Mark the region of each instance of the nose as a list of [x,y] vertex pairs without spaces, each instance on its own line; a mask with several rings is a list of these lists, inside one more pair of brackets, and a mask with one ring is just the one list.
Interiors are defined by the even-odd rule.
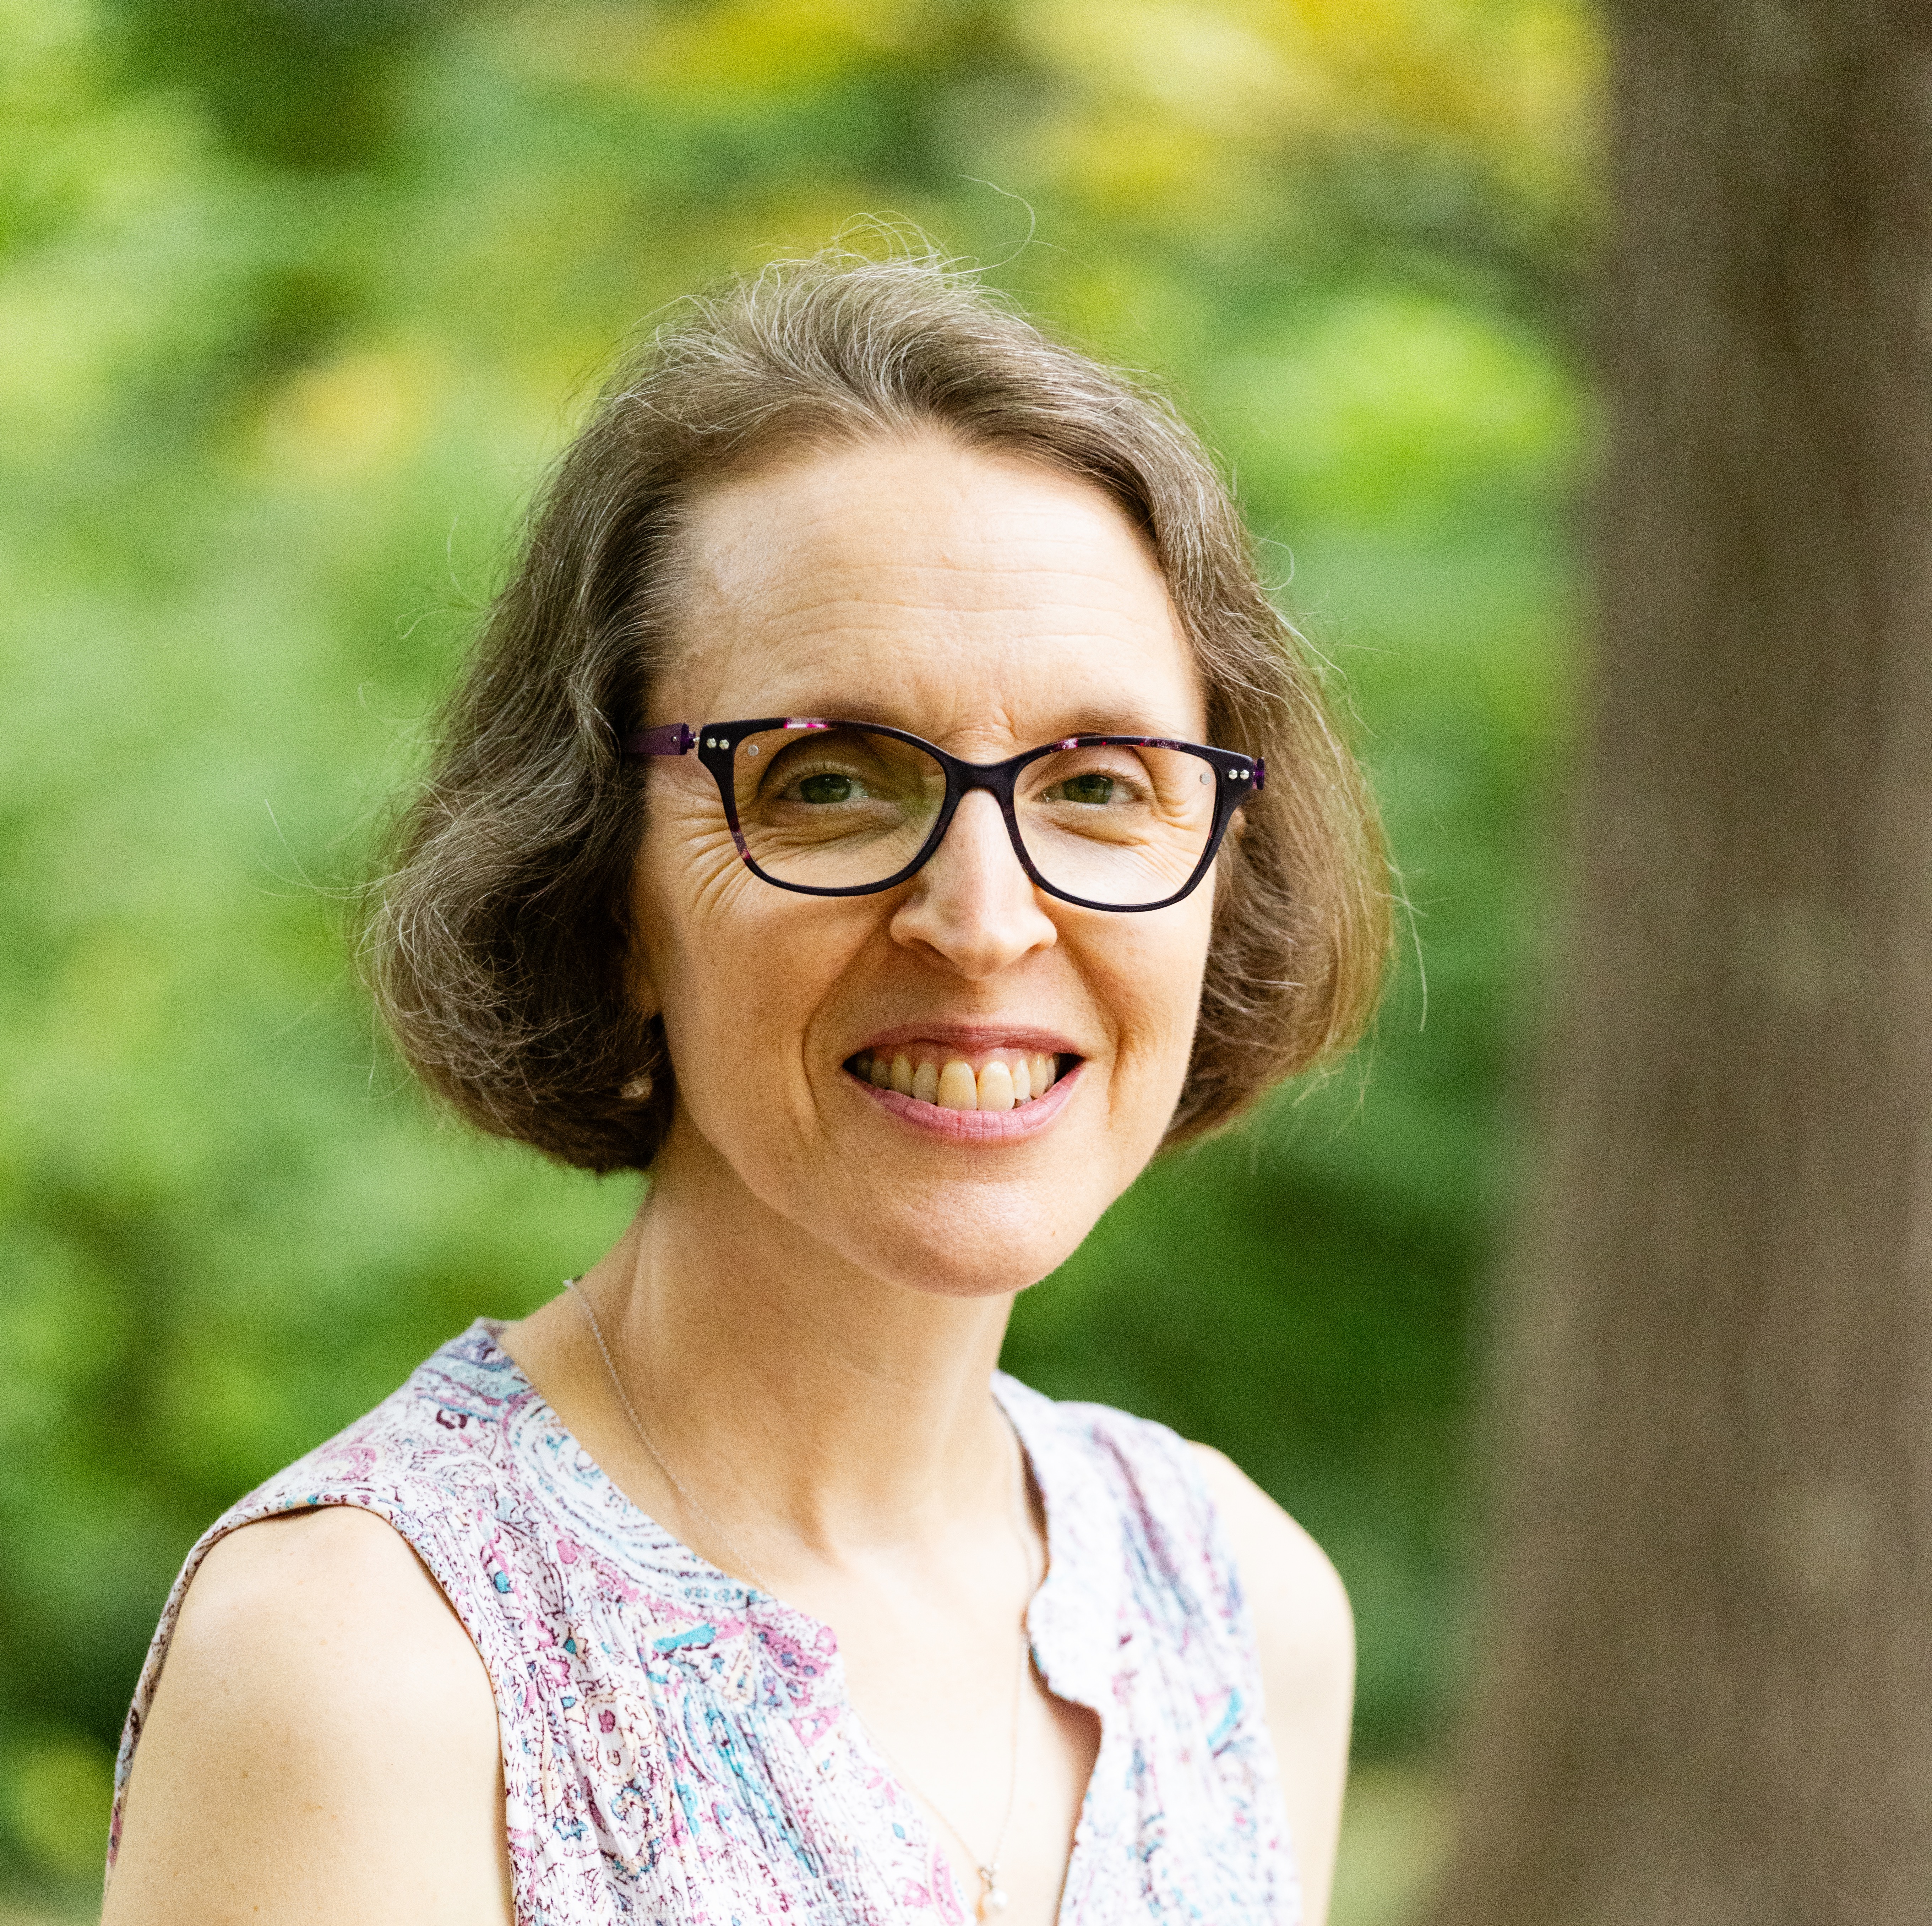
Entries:
[[908,893],[894,913],[890,928],[895,940],[936,953],[964,977],[976,980],[992,976],[1032,951],[1052,947],[1057,940],[1057,926],[1041,907],[1038,893],[1021,866],[995,799],[982,790],[963,797],[939,847],[911,881]]

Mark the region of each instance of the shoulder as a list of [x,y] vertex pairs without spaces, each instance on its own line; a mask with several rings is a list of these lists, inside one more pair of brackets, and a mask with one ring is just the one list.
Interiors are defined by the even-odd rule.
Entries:
[[380,1515],[355,1505],[334,1504],[268,1518],[231,1532],[208,1552],[184,1600],[167,1660],[170,1676],[183,1666],[232,1666],[238,1660],[274,1657],[275,1675],[256,1682],[265,1689],[290,1692],[336,1681],[378,1702],[393,1703],[392,1690],[445,1704],[457,1685],[466,1704],[479,1685],[487,1708],[489,1685],[474,1648],[441,1590],[405,1538]]
[[1342,1582],[1329,1559],[1307,1532],[1224,1455],[1197,1443],[1188,1448],[1216,1511],[1252,1624],[1265,1721],[1274,1748],[1298,1862],[1305,1919],[1314,1926],[1326,1918],[1346,1778],[1354,1690],[1354,1641],[1352,1614]]
[[1352,1646],[1352,1621],[1339,1577],[1313,1538],[1225,1455],[1210,1447],[1188,1442],[1164,1424],[1097,1403],[1052,1400],[1021,1385],[1006,1394],[1031,1420],[1030,1438],[1052,1438],[1162,1542],[1156,1552],[1198,1574],[1201,1562],[1224,1568],[1232,1551],[1236,1570],[1220,1574],[1258,1606],[1263,1598],[1292,1600],[1310,1639],[1324,1640],[1330,1657],[1338,1635],[1345,1649]]
[[1263,1671],[1272,1690],[1276,1679],[1297,1682],[1352,1678],[1354,1646],[1353,1614],[1345,1588],[1331,1562],[1308,1532],[1222,1453],[1198,1442],[1188,1448],[1218,1514],[1249,1600]]
[[368,1511],[339,1506],[262,1520],[232,1531],[210,1550],[187,1591],[134,1762],[106,1918],[108,1925],[169,1917],[307,1918],[315,1910],[373,1921],[509,1918],[496,1714],[490,1682],[467,1636],[428,1571],[396,1531]]

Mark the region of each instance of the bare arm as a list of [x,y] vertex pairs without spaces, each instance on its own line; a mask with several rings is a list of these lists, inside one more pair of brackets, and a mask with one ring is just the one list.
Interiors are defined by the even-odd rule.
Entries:
[[1353,1619],[1347,1597],[1333,1565],[1307,1533],[1224,1455],[1198,1444],[1194,1449],[1231,1540],[1253,1615],[1263,1678],[1267,1722],[1276,1748],[1302,1883],[1305,1926],[1324,1926],[1330,1896],[1346,1774],[1353,1696],[1354,1654]]
[[459,1620],[405,1540],[372,1514],[333,1507],[242,1528],[214,1546],[190,1585],[135,1760],[102,1926],[284,1926],[355,1919],[362,1926],[510,1926],[512,1919],[496,1720],[488,1678]]

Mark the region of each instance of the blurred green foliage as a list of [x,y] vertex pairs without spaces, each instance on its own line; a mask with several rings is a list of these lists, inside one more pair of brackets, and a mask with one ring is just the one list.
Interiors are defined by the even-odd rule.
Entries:
[[1566,0],[0,0],[0,1886],[87,1882],[98,1864],[106,1764],[144,1646],[178,1560],[205,1522],[249,1485],[360,1412],[478,1311],[517,1315],[598,1252],[634,1206],[633,1184],[586,1181],[441,1128],[386,1067],[346,964],[332,902],[504,560],[517,511],[626,332],[692,284],[770,247],[814,247],[864,212],[916,220],[1066,333],[1172,382],[1228,460],[1293,607],[1352,695],[1414,907],[1414,946],[1365,1063],[1243,1134],[1153,1170],[1063,1273],[1022,1300],[1008,1362],[1046,1390],[1118,1401],[1224,1446],[1298,1511],[1336,1556],[1360,1616],[1364,1749],[1425,1742],[1455,1678],[1458,1474],[1470,1301],[1509,1163],[1499,1097],[1538,946],[1537,823],[1565,730],[1572,481],[1588,429],[1573,352],[1596,52],[1591,20]]

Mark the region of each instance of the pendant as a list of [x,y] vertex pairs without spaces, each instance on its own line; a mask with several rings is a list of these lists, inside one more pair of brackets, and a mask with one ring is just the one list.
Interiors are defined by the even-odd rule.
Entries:
[[998,1883],[997,1867],[981,1867],[977,1869],[984,1889],[978,1907],[980,1916],[983,1919],[992,1918],[1004,1912],[1010,1904],[1009,1897]]

